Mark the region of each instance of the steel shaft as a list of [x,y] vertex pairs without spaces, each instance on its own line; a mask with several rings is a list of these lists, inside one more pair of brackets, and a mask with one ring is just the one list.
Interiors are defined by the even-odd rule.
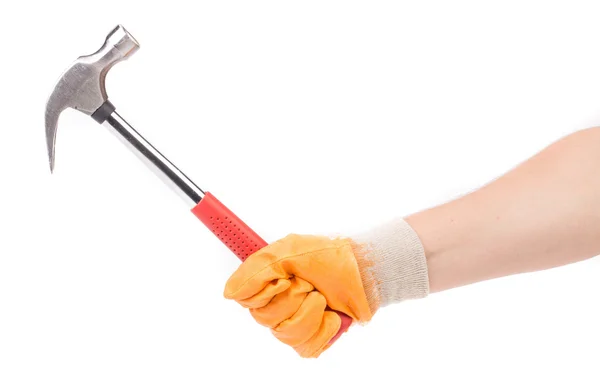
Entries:
[[186,202],[190,207],[194,207],[204,196],[204,192],[196,185],[182,172],[130,125],[115,110],[104,120],[103,125],[111,131],[116,137],[168,186]]

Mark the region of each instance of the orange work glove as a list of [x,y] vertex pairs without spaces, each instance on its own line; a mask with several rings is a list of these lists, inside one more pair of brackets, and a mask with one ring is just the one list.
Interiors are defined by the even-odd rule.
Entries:
[[335,312],[326,310],[328,305],[330,309],[346,313],[354,322],[363,323],[368,322],[380,307],[405,300],[425,297],[429,292],[426,262],[423,248],[417,235],[402,218],[363,234],[350,238],[332,238],[321,236],[291,234],[263,248],[246,259],[227,281],[223,297],[236,301],[249,310],[254,319],[260,324],[270,328],[276,338],[293,348],[302,357],[317,357],[330,346],[330,341],[339,330],[341,321]]

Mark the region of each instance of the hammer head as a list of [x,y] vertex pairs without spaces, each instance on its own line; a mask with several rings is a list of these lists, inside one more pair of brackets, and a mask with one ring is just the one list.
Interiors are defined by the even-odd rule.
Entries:
[[45,115],[45,128],[48,154],[51,172],[54,168],[55,145],[58,121],[60,115],[66,108],[72,108],[88,115],[92,116],[108,99],[105,87],[105,81],[106,75],[113,65],[129,57],[139,49],[139,43],[119,24],[108,34],[102,47],[93,54],[79,57],[70,67],[63,72],[47,101]]

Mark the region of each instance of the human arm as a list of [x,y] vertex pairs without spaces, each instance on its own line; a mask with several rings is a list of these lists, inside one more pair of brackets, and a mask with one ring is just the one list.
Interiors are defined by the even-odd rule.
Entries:
[[322,236],[290,235],[251,255],[228,280],[224,295],[249,309],[256,321],[270,328],[279,340],[291,346],[303,357],[317,357],[329,347],[329,340],[337,331],[339,320],[335,313],[326,311],[326,307],[344,312],[358,322],[368,322],[379,308],[408,300],[423,298],[431,293],[514,274],[547,269],[590,258],[600,253],[600,127],[574,133],[552,144],[504,175],[484,186],[455,200],[395,220],[358,235],[333,239]]
[[406,221],[412,226],[422,241],[426,253],[431,293],[509,275],[542,270],[577,262],[600,254],[600,128],[592,128],[573,133],[555,142],[501,177],[478,189],[457,199],[406,217]]

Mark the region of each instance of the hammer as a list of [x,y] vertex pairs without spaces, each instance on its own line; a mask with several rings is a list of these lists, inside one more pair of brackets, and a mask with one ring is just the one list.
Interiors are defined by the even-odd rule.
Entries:
[[[47,102],[45,114],[45,125],[47,148],[51,174],[54,170],[55,158],[55,146],[59,116],[66,108],[72,108],[87,115],[107,128],[152,171],[177,194],[181,197],[190,210],[205,226],[243,262],[247,257],[267,245],[265,241],[212,194],[201,189],[162,154],[139,134],[125,119],[118,114],[114,105],[109,101],[105,87],[105,79],[108,72],[114,65],[128,58],[136,52],[140,46],[136,39],[122,26],[118,24],[107,36],[101,48],[92,54],[79,57],[63,73],[57,82]],[[337,340],[351,325],[352,319],[344,313],[336,311],[341,319],[340,331],[332,338],[331,343]]]

